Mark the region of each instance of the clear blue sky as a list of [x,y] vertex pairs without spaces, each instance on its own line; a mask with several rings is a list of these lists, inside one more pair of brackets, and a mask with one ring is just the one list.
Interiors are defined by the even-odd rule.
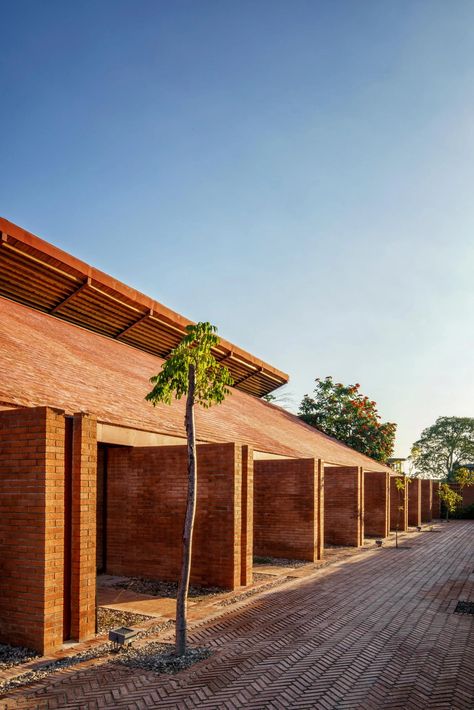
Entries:
[[312,387],[314,377],[330,374],[344,383],[360,382],[363,391],[377,400],[382,417],[399,423],[397,453],[406,455],[413,440],[440,415],[473,415],[474,215],[474,1],[388,0],[267,1],[61,0],[0,0],[3,45],[0,54],[0,156],[0,214],[145,292],[192,319],[215,322],[222,335],[291,374],[290,388],[296,404]]

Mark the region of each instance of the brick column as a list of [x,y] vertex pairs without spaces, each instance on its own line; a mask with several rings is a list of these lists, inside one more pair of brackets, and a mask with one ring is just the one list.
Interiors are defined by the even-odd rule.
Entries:
[[247,446],[242,446],[242,486],[241,511],[241,585],[246,586],[252,583],[253,577],[253,474],[253,451],[251,447]]
[[398,520],[399,531],[407,531],[408,527],[408,491],[407,493],[408,483],[404,477],[404,489],[399,492],[394,481],[402,476],[390,476],[390,530],[397,530],[397,522]]
[[388,472],[382,471],[378,472],[370,471],[365,471],[364,476],[364,492],[365,496],[364,505],[364,514],[365,534],[383,538],[388,536],[390,524],[390,477]]
[[63,642],[64,500],[64,455],[65,429],[63,412],[45,407],[0,411],[0,642],[30,647],[42,653],[54,652]]
[[433,495],[433,481],[430,479],[421,479],[421,522],[430,522],[432,519]]
[[73,421],[72,446],[72,512],[71,579],[71,638],[78,640],[85,639],[95,633],[96,581],[96,507],[97,485],[97,430],[95,418],[84,413],[74,414]]
[[364,507],[364,475],[361,467],[330,467],[326,466],[324,472],[324,539],[326,544],[344,545],[357,547],[363,545],[364,533],[363,513]]
[[324,555],[324,463],[321,459],[317,459],[317,474],[315,490],[315,505],[317,505],[317,511],[315,537],[315,547],[317,560],[323,559]]
[[409,526],[421,526],[421,480],[414,477],[408,485],[408,522]]
[[254,551],[256,555],[315,561],[321,557],[321,540],[319,531],[322,523],[319,514],[320,467],[316,459],[272,459],[268,460],[255,460],[254,465]]

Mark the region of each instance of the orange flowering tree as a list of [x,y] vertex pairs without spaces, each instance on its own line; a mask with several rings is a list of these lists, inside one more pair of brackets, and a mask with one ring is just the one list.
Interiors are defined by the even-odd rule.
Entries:
[[362,453],[384,463],[390,457],[393,451],[397,424],[388,422],[382,423],[376,407],[376,402],[359,392],[360,384],[344,385],[333,381],[332,376],[322,379],[317,377],[314,396],[305,395],[299,409],[298,416],[308,424],[333,437]]

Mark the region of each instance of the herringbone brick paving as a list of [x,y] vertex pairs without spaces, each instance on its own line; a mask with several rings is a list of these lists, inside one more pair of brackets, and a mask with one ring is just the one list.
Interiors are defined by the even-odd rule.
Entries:
[[323,570],[313,578],[298,580],[194,629],[192,644],[210,646],[215,652],[211,658],[176,676],[162,676],[124,668],[107,662],[59,673],[31,687],[13,692],[4,702],[3,708],[129,708],[218,709],[308,708],[373,710],[383,708],[394,710],[471,710],[474,706],[474,617],[453,613],[453,603],[459,599],[474,599],[474,522],[460,520],[440,527],[441,532],[413,534],[402,549],[382,549],[354,557],[338,566]]

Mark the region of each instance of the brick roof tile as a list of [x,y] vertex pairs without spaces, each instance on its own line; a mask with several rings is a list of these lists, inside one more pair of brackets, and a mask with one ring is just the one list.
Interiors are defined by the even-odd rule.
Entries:
[[[149,378],[159,370],[163,360],[157,357],[6,299],[0,298],[0,360],[3,376],[0,382],[0,404],[20,406],[48,405],[63,409],[67,412],[88,411],[96,415],[100,422],[176,436],[184,436],[184,401],[175,402],[170,406],[160,404],[155,408],[143,399],[150,389]],[[301,422],[295,415],[234,388],[224,403],[206,410],[197,407],[196,418],[198,437],[201,441],[237,441],[250,444],[260,451],[296,457],[314,457],[342,465],[360,465],[369,470],[381,470],[385,467]]]

